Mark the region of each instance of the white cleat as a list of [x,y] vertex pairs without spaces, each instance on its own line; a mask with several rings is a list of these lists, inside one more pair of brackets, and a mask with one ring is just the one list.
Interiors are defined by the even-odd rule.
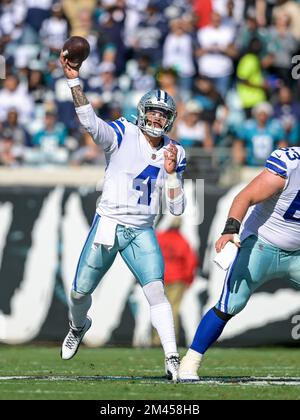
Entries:
[[178,377],[178,371],[180,363],[179,353],[175,353],[167,356],[166,355],[165,362],[165,372],[167,376],[167,379],[171,380],[175,382],[177,381]]
[[184,356],[181,362],[178,373],[178,379],[181,381],[199,381],[198,368],[199,370],[201,359],[193,359],[187,356]]
[[70,324],[70,329],[63,343],[61,351],[61,358],[64,360],[69,360],[75,356],[78,350],[82,340],[85,334],[90,328],[92,324],[91,318],[87,317],[86,323],[84,327],[80,329],[77,329],[73,327],[71,323]]

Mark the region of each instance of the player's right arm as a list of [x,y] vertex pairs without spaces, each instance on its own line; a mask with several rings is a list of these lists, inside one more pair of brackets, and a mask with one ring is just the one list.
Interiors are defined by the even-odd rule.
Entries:
[[105,152],[112,152],[118,145],[117,135],[112,127],[96,115],[92,106],[88,100],[80,85],[79,78],[79,68],[75,69],[68,64],[68,59],[63,56],[61,52],[60,59],[61,63],[70,88],[72,93],[75,109],[81,124],[82,124],[92,137],[95,143],[101,145]]

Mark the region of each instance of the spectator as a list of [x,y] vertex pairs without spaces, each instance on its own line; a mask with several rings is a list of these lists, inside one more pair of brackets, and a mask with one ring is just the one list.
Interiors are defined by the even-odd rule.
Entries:
[[264,27],[270,24],[271,20],[273,7],[274,7],[277,2],[277,0],[247,0],[245,3],[245,12],[246,14],[250,12],[254,14],[256,19],[259,26],[260,27]]
[[213,125],[217,118],[217,112],[220,107],[225,108],[226,112],[226,104],[224,100],[220,94],[211,80],[205,77],[198,77],[195,82],[195,87],[193,99],[197,101],[203,110],[201,115],[203,120],[208,122],[211,125]]
[[164,68],[174,68],[177,72],[179,79],[179,85],[183,95],[190,96],[191,94],[192,83],[195,72],[193,57],[193,42],[190,34],[186,33],[183,20],[179,18],[170,21],[170,32],[167,36],[163,48],[163,58],[162,63]]
[[44,45],[49,48],[50,52],[58,53],[62,48],[65,41],[68,37],[68,21],[67,21],[63,11],[62,5],[56,2],[52,7],[52,13],[51,17],[43,21],[40,32],[40,37]]
[[233,59],[236,55],[236,50],[234,45],[235,27],[233,26],[223,25],[221,17],[218,13],[213,12],[212,17],[212,25],[199,30],[197,35],[200,48],[197,50],[199,74],[205,76],[212,80],[220,94],[221,94],[224,98],[228,90],[233,72]]
[[[181,218],[175,218],[170,228],[166,231],[158,232],[157,238],[161,248],[165,264],[165,273],[164,277],[165,285],[165,291],[172,307],[174,318],[176,337],[179,337],[180,319],[180,305],[185,292],[192,282],[193,282],[198,264],[198,259],[196,254],[184,236],[181,234],[180,230]],[[159,345],[158,335],[154,334],[152,342],[154,346]]]
[[44,73],[42,70],[33,68],[29,70],[28,79],[28,91],[32,98],[35,104],[43,104],[45,101],[48,95],[49,89],[46,87],[44,79]]
[[[235,44],[240,54],[244,54],[249,50],[250,44],[253,39],[259,39],[261,46],[259,53],[259,58],[263,61],[269,56],[271,47],[270,42],[270,38],[269,31],[265,28],[259,26],[257,20],[256,15],[254,10],[250,9],[247,13],[245,23],[240,29],[237,33],[235,40]],[[264,68],[268,66],[268,62],[265,62]]]
[[12,135],[13,140],[15,145],[18,146],[23,146],[30,145],[30,139],[28,134],[21,124],[19,124],[18,119],[18,113],[16,109],[15,108],[11,108],[10,110],[9,108],[7,115],[7,119],[3,124],[3,128],[6,132],[10,132]]
[[48,71],[45,77],[46,79],[47,85],[53,93],[55,99],[55,103],[57,110],[57,115],[61,123],[71,132],[75,131],[79,128],[79,123],[74,107],[73,102],[72,95],[63,75],[62,70],[57,65],[57,60],[52,59],[48,63]]
[[27,6],[27,16],[26,20],[28,24],[34,31],[37,37],[39,32],[44,21],[45,20],[50,17],[51,14],[52,0],[26,0]]
[[236,163],[252,166],[262,166],[273,150],[279,147],[287,147],[288,144],[285,138],[285,133],[278,120],[271,118],[273,111],[272,106],[266,102],[256,106],[253,111],[254,119],[248,121],[239,129],[238,138],[234,143],[233,148],[233,156]]
[[219,13],[222,16],[224,24],[234,25],[239,27],[243,22],[243,16],[245,5],[245,0],[213,0],[213,9]]
[[[111,5],[106,7],[105,12],[101,16],[99,20],[97,29],[98,31],[98,39],[99,49],[102,55],[102,60],[107,61],[113,61],[116,66],[116,74],[119,75],[124,72],[126,61],[126,50],[124,42],[124,30],[125,14],[123,8],[119,7],[114,3]],[[108,58],[107,53],[112,56]]]
[[167,22],[160,10],[159,4],[158,0],[150,0],[144,13],[137,29],[134,44],[135,55],[149,55],[152,59],[152,63],[158,68],[162,58],[162,46],[167,33],[167,29],[168,27]]
[[275,105],[273,117],[279,120],[285,132],[285,137],[290,145],[299,145],[300,125],[299,123],[300,119],[300,105],[298,101],[293,100],[292,92],[290,88],[286,86],[282,86],[279,91],[278,103],[277,101]]
[[47,111],[45,115],[44,127],[33,136],[33,144],[37,153],[31,153],[30,157],[28,157],[28,163],[57,164],[63,164],[67,163],[68,157],[68,152],[66,148],[66,129],[63,124],[57,122],[57,114],[53,111]]
[[0,165],[5,166],[14,167],[12,166],[17,166],[21,163],[23,155],[23,148],[15,144],[13,135],[13,131],[9,129],[5,129],[0,135]]
[[[91,17],[96,5],[96,0],[62,0],[62,4],[64,12],[71,27],[71,31],[70,35],[84,36],[85,37],[89,35],[91,31],[92,26],[92,22]],[[103,1],[101,0],[101,4]]]
[[241,102],[243,108],[245,112],[246,118],[251,118],[253,107],[262,102],[266,101],[267,97],[266,93],[267,89],[267,84],[265,80],[261,63],[259,56],[262,46],[261,41],[257,38],[253,38],[250,43],[248,51],[240,58],[237,68],[237,79],[238,77],[237,89]]
[[99,76],[90,79],[88,83],[87,95],[94,108],[96,108],[103,119],[108,120],[110,113],[110,104],[122,104],[122,93],[118,84],[118,81],[115,76],[115,72],[116,68],[114,63],[108,62],[102,62],[99,67]]
[[20,118],[20,123],[25,124],[31,120],[33,113],[33,102],[31,97],[20,83],[18,77],[14,75],[10,74],[4,81],[4,85],[2,90],[0,90],[0,122],[7,119],[8,110],[12,107],[16,109]]
[[274,58],[272,68],[269,70],[276,75],[279,79],[283,80],[285,84],[291,86],[292,82],[291,72],[292,60],[292,55],[296,52],[298,47],[298,43],[291,33],[290,28],[290,18],[286,15],[280,15],[276,14],[275,17],[275,24],[270,30],[270,41],[272,46],[273,54]]
[[131,78],[130,87],[132,90],[140,92],[147,91],[151,90],[155,88],[155,83],[154,72],[150,62],[150,57],[146,55],[143,55],[137,58],[136,66],[130,75]]
[[201,119],[201,115],[202,109],[196,101],[192,101],[192,100],[186,103],[185,109],[185,113],[182,119],[177,123],[176,137],[180,143],[184,147],[201,147],[207,150],[211,150],[213,147],[213,142],[211,134],[211,130],[209,124]]
[[288,17],[290,21],[290,29],[292,34],[297,41],[300,41],[300,24],[299,26],[300,18],[300,6],[298,2],[287,0],[277,0],[277,5],[273,10],[273,17],[275,20],[277,16],[284,15]]
[[85,37],[83,38],[88,38],[91,33],[92,33],[93,29],[93,23],[91,11],[87,8],[83,8],[78,10],[78,26],[72,31],[71,35],[75,35]]
[[14,49],[15,49],[22,36],[23,26],[26,15],[26,8],[23,2],[19,1],[7,0],[2,0],[0,7],[0,26],[1,42],[3,49],[6,47],[6,54],[10,56],[14,53]]
[[140,22],[142,16],[145,12],[149,0],[126,0],[126,10],[124,26],[124,42],[127,48],[134,48],[136,40],[135,39],[135,35]]

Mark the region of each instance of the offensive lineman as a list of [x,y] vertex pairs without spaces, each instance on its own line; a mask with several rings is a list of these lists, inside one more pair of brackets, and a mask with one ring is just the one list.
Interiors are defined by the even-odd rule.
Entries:
[[[208,349],[220,336],[228,321],[234,316],[241,312],[256,289],[268,281],[279,277],[291,282],[300,290],[300,146],[275,150],[266,161],[264,171],[259,175],[234,198],[224,230],[214,246],[218,254],[230,240],[238,247],[237,255],[227,271],[224,287],[219,302],[205,315],[197,329],[193,342],[181,363],[179,371],[179,378],[183,380],[199,380],[198,371],[203,356]],[[245,218],[247,212],[251,205],[255,205],[249,216]],[[238,236],[241,228],[240,241]]]
[[85,334],[91,326],[91,319],[86,315],[92,303],[91,295],[112,264],[118,252],[139,282],[150,305],[151,323],[157,330],[165,355],[165,369],[169,379],[176,380],[179,361],[176,343],[172,310],[164,292],[163,282],[164,268],[162,255],[152,226],[157,213],[162,189],[166,189],[166,204],[172,214],[179,215],[183,213],[185,205],[185,199],[183,190],[182,175],[186,165],[185,153],[182,147],[166,136],[171,129],[177,114],[174,101],[166,92],[159,90],[149,92],[142,97],[138,105],[138,115],[136,125],[129,122],[124,118],[108,123],[97,117],[80,86],[78,69],[71,68],[67,60],[62,53],[60,59],[69,86],[72,92],[75,108],[80,121],[92,137],[95,142],[103,147],[107,163],[102,196],[97,208],[95,217],[79,260],[70,296],[70,311],[71,315],[70,330],[63,343],[61,353],[62,359],[69,360],[75,355]]

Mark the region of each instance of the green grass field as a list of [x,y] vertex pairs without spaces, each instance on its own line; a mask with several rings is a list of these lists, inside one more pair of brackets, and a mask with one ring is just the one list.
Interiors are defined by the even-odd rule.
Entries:
[[[18,347],[0,346],[0,400],[35,400],[39,399],[56,400],[60,399],[71,400],[91,399],[96,400],[158,400],[245,399],[300,399],[300,376],[299,349],[272,348],[258,349],[213,349],[207,355],[201,371],[201,383],[169,383],[164,378],[162,350],[158,349],[144,349],[110,348],[92,349],[82,348],[76,357],[71,361],[65,362],[60,359],[58,347],[44,347],[22,346]],[[254,384],[246,377],[257,377]],[[280,378],[276,385],[272,384],[273,378]],[[30,378],[13,378],[12,377],[30,376]]]

